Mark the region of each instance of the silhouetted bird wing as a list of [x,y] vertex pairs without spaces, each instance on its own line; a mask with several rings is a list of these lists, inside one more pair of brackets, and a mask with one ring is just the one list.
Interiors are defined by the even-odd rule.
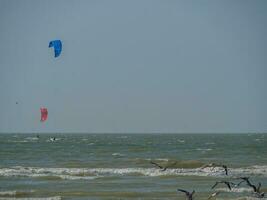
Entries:
[[162,171],[164,171],[168,168],[175,165],[177,162],[175,162],[171,164],[166,166],[167,167],[164,167]]
[[187,191],[182,189],[177,189],[177,190],[186,194],[187,196],[191,194]]
[[231,189],[231,187],[230,182],[224,182],[228,187],[230,191]]
[[237,186],[242,185],[240,184],[246,181],[244,180],[240,182],[237,184]]
[[207,198],[210,199],[211,199],[211,198],[216,196],[221,192],[219,191],[214,193],[213,193]]
[[168,166],[164,167],[161,171],[167,171],[165,170],[169,167],[166,167]]
[[225,169],[225,174],[228,175],[228,170],[227,166],[223,165],[224,171]]
[[245,181],[246,181],[247,185],[253,188],[254,191],[256,191],[256,186],[250,183],[252,182],[249,181],[249,177],[239,177],[242,179]]
[[251,184],[250,185],[248,184],[251,188],[252,187],[254,192],[257,192],[257,187],[255,185]]
[[257,192],[257,187],[255,185],[251,184],[250,180],[249,182],[249,177],[239,177],[242,179],[246,182],[248,186],[252,187],[254,192]]
[[261,185],[260,181],[257,188],[257,192],[260,192]]
[[[152,161],[150,161],[150,163],[160,168],[161,169],[163,169],[163,167],[156,163]],[[165,168],[165,170],[166,170],[166,169]]]
[[216,182],[212,187],[211,189],[213,189],[221,182]]
[[240,177],[240,179],[245,180],[243,181],[249,182],[249,177]]
[[172,166],[176,165],[177,162],[176,161],[174,162],[169,165],[168,166],[168,167],[172,167]]

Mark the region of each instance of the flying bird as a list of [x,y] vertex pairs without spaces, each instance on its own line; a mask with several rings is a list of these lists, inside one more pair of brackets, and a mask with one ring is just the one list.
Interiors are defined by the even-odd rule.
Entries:
[[227,186],[229,189],[230,190],[233,188],[230,186],[238,186],[236,184],[231,182],[225,181],[217,181],[212,187],[213,190],[218,184],[223,184],[227,185]]
[[260,181],[258,184],[258,186],[257,186],[253,184],[249,181],[249,177],[240,177],[240,179],[244,180],[242,181],[237,185],[239,185],[244,182],[246,182],[248,186],[252,188],[254,192],[259,198],[263,198],[265,194],[265,193],[260,191],[261,185]]
[[249,186],[254,189],[252,190],[257,193],[260,193],[261,183],[259,182],[258,186],[254,185],[249,181],[249,177],[240,177],[240,179],[244,180],[242,181],[238,184],[239,186],[242,182],[246,182],[248,186]]
[[193,200],[193,194],[195,193],[194,189],[191,193],[185,190],[181,189],[177,189],[177,191],[179,191],[185,193],[186,197],[187,195],[187,200]]
[[151,161],[150,162],[150,163],[156,166],[162,170],[160,171],[167,171],[165,170],[171,166],[175,165],[177,163],[175,162],[170,165],[168,165],[164,167],[155,162]]

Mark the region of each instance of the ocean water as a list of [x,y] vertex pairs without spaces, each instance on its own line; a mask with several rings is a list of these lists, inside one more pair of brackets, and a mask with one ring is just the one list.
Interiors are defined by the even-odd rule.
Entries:
[[[80,200],[89,199],[95,200],[106,199],[130,199],[134,200],[149,199],[187,199],[183,193],[177,192],[177,187],[190,191],[195,190],[194,199],[205,200],[214,192],[221,191],[215,199],[258,199],[251,189],[244,183],[230,191],[225,185],[221,184],[211,190],[216,181],[226,180],[239,183],[238,177],[248,176],[253,184],[262,183],[261,190],[267,192],[267,134],[261,134],[76,134],[40,134],[38,139],[35,134],[0,134],[0,199],[45,199],[49,200],[56,199],[76,199]],[[201,167],[206,164],[210,162],[228,165],[228,177],[222,168]],[[169,166],[164,172],[150,162],[155,162],[164,167]],[[57,139],[52,140],[53,136]]]

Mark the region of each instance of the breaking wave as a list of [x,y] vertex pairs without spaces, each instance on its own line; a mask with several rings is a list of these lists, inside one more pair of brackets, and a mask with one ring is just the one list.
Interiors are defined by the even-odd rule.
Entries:
[[141,164],[145,166],[148,166],[149,162],[147,161],[152,161],[156,162],[161,165],[164,166],[173,166],[170,168],[177,168],[175,169],[182,168],[195,168],[202,167],[205,163],[202,162],[197,160],[180,160],[165,158],[157,158],[153,159],[149,158],[136,158],[135,161],[136,164]]
[[0,197],[5,196],[20,196],[29,194],[34,192],[34,190],[25,191],[21,191],[12,190],[8,191],[0,191]]
[[54,196],[56,197],[35,197],[27,198],[29,197],[25,198],[21,198],[9,197],[0,197],[0,200],[59,200],[63,199],[59,196]]
[[232,192],[237,193],[252,192],[253,192],[253,189],[251,188],[243,188],[245,187],[238,188],[232,187],[232,189],[230,190],[227,188],[217,188],[216,191],[227,192],[231,193]]
[[116,156],[119,157],[126,156],[124,154],[120,153],[112,153],[112,156]]
[[46,197],[22,197],[31,193],[35,192],[34,190],[24,191],[20,191],[12,190],[10,191],[0,191],[0,200],[11,200],[15,199],[24,200],[61,200],[61,198],[60,196]]
[[[259,200],[259,198],[255,197],[243,196],[245,197],[239,197],[231,198],[227,198],[227,200]],[[225,198],[223,198],[218,197],[218,198],[215,199],[219,200],[225,200]],[[260,198],[260,200],[266,200],[267,198]]]
[[[0,168],[0,176],[7,177],[54,177],[62,179],[73,180],[81,179],[88,180],[94,179],[107,176],[137,175],[154,177],[157,176],[197,176],[220,177],[224,177],[224,170],[218,167],[214,168],[203,168],[205,169],[197,168],[174,168],[163,171],[157,168],[49,168],[27,167],[18,166],[10,168]],[[229,168],[229,177],[235,178],[241,176],[260,176],[267,177],[267,166],[253,166],[245,168]]]

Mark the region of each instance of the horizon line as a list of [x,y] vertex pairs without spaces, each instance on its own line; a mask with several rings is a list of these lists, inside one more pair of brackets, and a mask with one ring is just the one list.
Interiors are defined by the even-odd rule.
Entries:
[[267,132],[263,131],[264,132],[259,131],[255,132],[60,132],[54,131],[56,132],[0,132],[0,134],[267,134]]

